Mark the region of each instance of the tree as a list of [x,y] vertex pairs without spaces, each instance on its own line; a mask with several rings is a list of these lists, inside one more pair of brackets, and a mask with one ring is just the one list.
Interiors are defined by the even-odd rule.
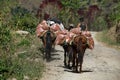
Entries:
[[77,24],[80,16],[78,13],[78,11],[80,8],[84,8],[87,4],[88,1],[86,0],[82,1],[78,0],[68,0],[70,1],[66,0],[61,0],[61,1],[63,8],[61,12],[59,14],[60,20],[61,18],[64,23],[66,27],[67,26],[68,26],[69,23],[72,23]]

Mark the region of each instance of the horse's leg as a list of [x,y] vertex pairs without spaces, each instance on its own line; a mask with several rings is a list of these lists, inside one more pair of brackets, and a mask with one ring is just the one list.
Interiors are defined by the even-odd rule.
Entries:
[[76,52],[73,53],[73,58],[72,63],[73,71],[77,71],[75,70],[76,68]]
[[72,61],[73,57],[73,51],[70,45],[68,52],[68,58],[69,56],[68,64],[68,68],[71,68],[70,63]]
[[77,52],[73,51],[73,56],[72,63],[72,67],[75,67],[75,59],[76,53]]
[[66,66],[67,65],[66,60],[66,50],[64,48],[64,66]]
[[48,57],[47,52],[48,52],[46,48],[45,49],[45,58],[47,61]]
[[68,67],[70,70],[70,58],[68,61]]
[[76,56],[76,64],[75,69],[77,73],[78,71],[78,58]]
[[80,63],[80,74],[82,72],[82,68],[83,58],[82,61]]
[[67,65],[66,60],[67,52],[67,48],[64,44],[63,46],[64,52],[64,64],[65,68]]
[[70,54],[72,53],[68,52],[67,55],[68,53],[68,67],[70,70],[70,63],[71,59]]
[[79,53],[78,56],[79,61],[80,65],[80,66],[79,70],[81,74],[82,70],[82,66],[83,62],[84,52],[83,53]]
[[52,36],[52,49],[51,49],[54,53],[55,49],[55,43],[56,37],[54,36]]
[[45,55],[47,61],[49,61],[51,57],[51,49],[50,46],[48,50],[48,48],[46,48]]
[[52,49],[53,53],[55,50],[55,44],[53,42]]
[[51,57],[51,51],[52,45],[50,45],[50,48],[48,54],[50,60]]
[[80,62],[80,74],[82,71],[82,67],[83,61],[85,50],[85,48],[82,52],[80,59],[81,59]]

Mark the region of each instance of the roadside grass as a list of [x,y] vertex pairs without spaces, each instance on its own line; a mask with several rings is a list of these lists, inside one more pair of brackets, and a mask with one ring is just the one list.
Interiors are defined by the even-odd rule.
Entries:
[[[39,0],[34,0],[36,1],[31,0],[10,0],[4,1],[6,0],[0,0],[0,38],[0,80],[35,80],[40,78],[44,69],[44,63],[42,57],[42,53],[39,49],[41,46],[41,44],[38,38],[34,35],[35,31],[35,27],[38,22],[38,20],[35,15],[37,7],[36,2],[38,4],[39,4]],[[30,32],[32,34],[24,35],[20,35],[15,33],[16,30],[25,30]],[[22,1],[24,3],[24,7],[20,2]],[[34,6],[35,5],[36,6],[34,9]],[[26,3],[27,1],[27,5]],[[35,11],[32,11],[33,10]]]
[[23,36],[19,35],[18,40],[16,39],[18,41],[16,45],[17,49],[16,50],[16,54],[15,54],[17,57],[20,64],[19,64],[21,67],[21,71],[18,72],[22,73],[20,75],[18,74],[14,76],[18,76],[18,80],[19,78],[23,79],[27,78],[31,80],[35,79],[39,79],[42,75],[42,73],[44,69],[44,64],[42,58],[42,53],[39,49],[40,46],[42,46],[40,41],[39,40],[35,35],[30,35],[30,34],[26,36]]
[[0,80],[11,80],[15,79],[20,80],[36,80],[41,78],[42,77],[42,73],[44,70],[44,66],[45,68],[43,60],[42,53],[39,48],[43,45],[41,44],[40,40],[34,35],[31,35],[31,34],[24,36],[26,35],[21,35],[13,33],[12,34],[13,38],[12,43],[13,43],[11,48],[13,48],[13,52],[12,50],[11,53],[7,53],[3,54],[0,55],[1,60],[0,61]]
[[105,45],[111,47],[113,47],[119,50],[120,50],[120,43],[118,43],[115,41],[113,36],[109,35],[108,34],[108,30],[103,30],[105,31],[99,32],[96,34],[96,39],[101,42]]

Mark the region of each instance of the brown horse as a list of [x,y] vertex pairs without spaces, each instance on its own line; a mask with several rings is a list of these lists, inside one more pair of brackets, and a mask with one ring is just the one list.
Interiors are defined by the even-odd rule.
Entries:
[[50,27],[43,35],[41,38],[44,45],[45,52],[45,56],[43,57],[45,57],[47,61],[51,58],[51,51],[53,44],[54,46],[55,37],[56,39],[54,32],[50,30]]
[[[84,54],[87,47],[88,47],[87,43],[87,39],[84,35],[80,34],[78,35],[74,38],[73,45],[73,67],[75,67],[76,72],[82,72],[82,66]],[[79,68],[78,69],[78,67],[79,67]]]

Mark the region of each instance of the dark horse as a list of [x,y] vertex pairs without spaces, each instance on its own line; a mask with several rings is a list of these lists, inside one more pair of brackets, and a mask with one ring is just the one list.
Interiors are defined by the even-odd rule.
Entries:
[[68,43],[64,42],[62,46],[64,50],[64,66],[68,68],[71,68],[70,63],[71,61],[72,63],[72,58],[73,54],[72,45],[71,45]]
[[76,72],[82,72],[82,67],[83,59],[85,51],[88,46],[87,43],[87,38],[83,35],[81,34],[77,36],[74,38],[73,44],[73,48],[72,46],[73,50],[73,67],[75,68]]
[[44,34],[42,37],[42,41],[44,45],[45,51],[45,56],[43,57],[45,57],[47,61],[49,61],[51,57],[51,52],[52,46],[54,43],[55,39],[55,35],[50,29],[50,27]]

